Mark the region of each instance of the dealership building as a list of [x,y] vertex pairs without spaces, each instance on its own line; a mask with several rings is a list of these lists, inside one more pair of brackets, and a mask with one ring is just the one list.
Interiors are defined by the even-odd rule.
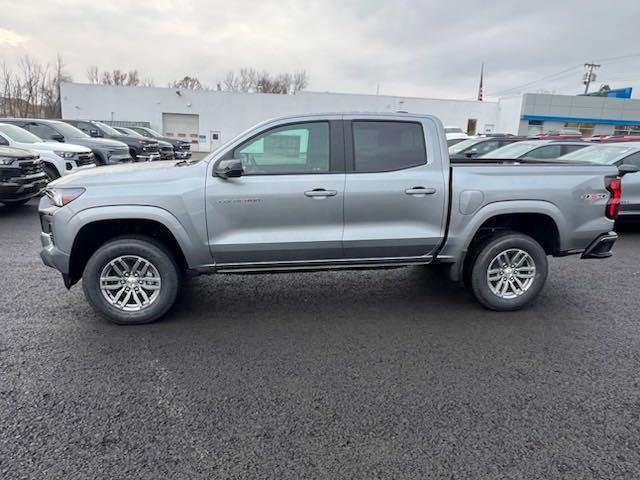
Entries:
[[[390,112],[402,111],[437,115],[445,125],[458,126],[470,133],[508,133],[524,135],[565,129],[578,130],[587,135],[640,134],[640,100],[628,98],[528,93],[492,101],[458,100],[391,96],[308,92],[291,95],[228,92],[145,87],[111,86],[74,83],[62,83],[62,118],[83,120],[101,120],[117,126],[138,125],[149,126],[168,136],[192,141],[194,150],[211,151],[247,128],[265,119],[286,115],[345,111]],[[630,97],[631,92],[629,88],[623,97]]]

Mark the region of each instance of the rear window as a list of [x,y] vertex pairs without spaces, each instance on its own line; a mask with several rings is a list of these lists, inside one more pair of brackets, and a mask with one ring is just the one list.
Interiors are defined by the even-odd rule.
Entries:
[[426,153],[423,129],[421,124],[408,122],[374,121],[353,121],[353,133],[355,168],[355,172],[378,172],[399,170],[426,164]]

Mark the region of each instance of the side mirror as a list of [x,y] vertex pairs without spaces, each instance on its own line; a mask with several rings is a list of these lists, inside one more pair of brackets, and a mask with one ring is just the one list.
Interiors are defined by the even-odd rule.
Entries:
[[631,173],[635,173],[639,171],[639,170],[638,166],[631,164],[623,164],[618,167],[619,176],[622,177],[627,174]]
[[229,159],[227,160],[222,160],[215,166],[214,174],[222,178],[236,178],[242,176],[244,171],[241,159]]
[[101,136],[99,131],[96,129],[90,129],[89,132],[90,136],[93,137],[99,137]]
[[53,134],[55,135],[51,135],[51,140],[52,140],[63,143],[65,140],[65,139],[64,135],[60,134]]

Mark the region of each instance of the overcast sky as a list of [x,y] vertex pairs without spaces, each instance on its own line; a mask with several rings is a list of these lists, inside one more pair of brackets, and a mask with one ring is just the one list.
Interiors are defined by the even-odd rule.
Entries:
[[[140,1],[118,0],[0,0],[0,60],[13,65],[24,53],[44,61],[52,61],[59,52],[75,81],[86,82],[86,66],[96,63],[100,69],[138,69],[142,77],[152,77],[158,87],[185,75],[197,76],[203,83],[216,84],[228,71],[246,66],[273,72],[306,69],[310,79],[308,90],[374,94],[379,83],[380,94],[470,99],[476,95],[481,61],[486,63],[485,92],[490,96],[521,92],[545,90],[571,94],[581,91],[582,63],[594,60],[602,63],[596,87],[603,81],[615,86],[635,86],[640,97],[640,45],[637,34],[640,17],[640,0],[605,2],[601,0],[526,1],[416,0],[150,0]],[[549,79],[520,88],[515,88],[562,71]]]

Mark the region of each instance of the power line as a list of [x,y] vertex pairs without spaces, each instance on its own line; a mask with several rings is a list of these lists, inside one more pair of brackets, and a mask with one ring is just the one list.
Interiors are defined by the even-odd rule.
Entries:
[[571,67],[555,73],[546,76],[534,81],[515,87],[513,87],[496,92],[492,92],[492,95],[495,96],[504,94],[523,89],[541,82],[546,80],[555,79],[560,79],[554,77],[567,76],[569,75],[562,75],[571,72],[572,75],[574,70],[584,67],[582,65],[576,65]]

